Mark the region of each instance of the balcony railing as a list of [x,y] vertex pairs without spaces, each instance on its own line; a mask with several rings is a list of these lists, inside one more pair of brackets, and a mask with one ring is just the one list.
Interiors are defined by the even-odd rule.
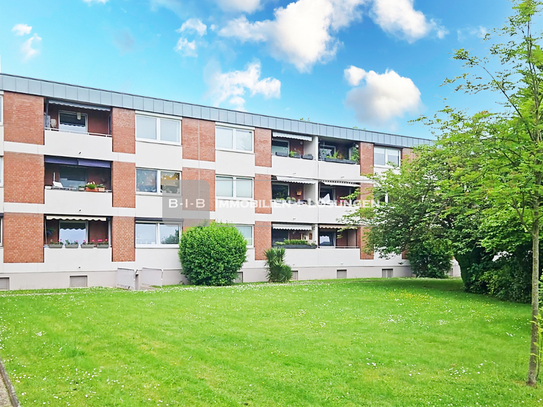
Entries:
[[94,133],[90,132],[72,130],[64,128],[62,129],[55,128],[49,127],[45,127],[45,130],[56,132],[67,133],[83,135],[97,136],[102,137],[111,137],[111,134]]

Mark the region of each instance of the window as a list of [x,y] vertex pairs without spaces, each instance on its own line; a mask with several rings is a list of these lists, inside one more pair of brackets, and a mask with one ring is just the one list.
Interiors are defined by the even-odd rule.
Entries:
[[87,234],[88,226],[86,221],[60,221],[59,224],[59,240],[63,242],[67,242],[68,241],[73,243],[77,242],[81,244],[82,242],[87,240]]
[[277,154],[275,153],[279,153],[279,155],[289,155],[290,147],[289,145],[289,141],[281,140],[272,140],[272,154],[275,155]]
[[181,130],[180,120],[152,116],[136,115],[136,138],[140,140],[146,140],[166,142],[167,143],[180,144]]
[[319,246],[335,246],[335,232],[319,232]]
[[61,166],[60,169],[60,182],[63,188],[77,189],[80,185],[85,185],[87,181],[87,169],[69,166]]
[[236,224],[236,229],[241,233],[246,240],[247,242],[247,246],[252,247],[253,245],[253,226],[237,225]]
[[4,95],[0,94],[0,125],[3,124],[3,96]]
[[180,225],[176,224],[153,223],[145,222],[147,223],[140,222],[136,222],[136,246],[144,247],[167,246],[177,247],[179,243]]
[[289,195],[289,184],[283,183],[272,183],[272,199],[285,199],[290,196]]
[[253,180],[250,178],[246,178],[223,176],[216,176],[216,197],[237,198],[253,198]]
[[3,156],[0,156],[0,186],[4,185],[3,184],[3,171],[4,173],[3,166]]
[[253,152],[253,130],[248,130],[235,128],[216,126],[216,149],[224,149],[248,152]]
[[400,166],[400,150],[391,148],[375,147],[374,150],[374,165],[379,166],[386,166],[391,164],[396,166]]
[[336,152],[336,147],[331,145],[326,145],[324,144],[319,147],[319,156],[321,160],[325,159],[325,158],[334,156]]
[[153,193],[157,194],[159,193],[180,194],[180,174],[179,172],[148,169],[136,169],[136,192]]
[[87,133],[88,131],[87,127],[88,123],[87,119],[87,115],[79,112],[75,112],[59,111],[59,130],[62,131],[74,132]]

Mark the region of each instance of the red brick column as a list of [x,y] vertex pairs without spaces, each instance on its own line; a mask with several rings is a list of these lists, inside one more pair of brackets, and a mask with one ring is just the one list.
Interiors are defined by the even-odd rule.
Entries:
[[373,260],[374,258],[374,252],[369,253],[369,254],[365,252],[366,242],[366,237],[369,231],[369,228],[365,227],[360,227],[362,228],[359,228],[357,233],[360,237],[360,259],[365,260]]
[[29,203],[44,204],[44,157],[41,155],[9,152],[5,152],[4,159],[4,198],[5,202]]
[[117,262],[135,261],[135,221],[133,217],[113,217],[112,220],[111,232],[112,246],[112,261]]
[[188,159],[215,162],[215,122],[188,118],[182,118],[182,136],[183,158]]
[[360,142],[359,149],[361,174],[364,175],[373,174],[374,158],[374,146],[372,143]]
[[272,134],[271,130],[266,129],[256,128],[254,133],[255,153],[255,164],[258,166],[267,167],[271,167],[272,165],[271,144]]
[[213,170],[192,168],[185,167],[182,171],[182,180],[197,180],[206,181],[209,185],[210,195],[209,210],[214,212],[215,208],[215,171]]
[[113,145],[113,151],[123,153],[135,154],[135,112],[136,111],[118,108],[113,108],[111,114],[111,121],[112,129],[111,129]]
[[8,92],[4,92],[3,100],[4,108],[4,140],[14,142],[26,143],[44,145],[44,98],[36,96]]
[[271,175],[259,174],[255,174],[254,198],[257,202],[257,206],[255,209],[255,213],[270,214],[272,213],[271,204],[272,195],[271,180]]
[[255,260],[266,260],[265,251],[271,247],[272,239],[272,235],[271,222],[259,221],[255,221],[254,236]]
[[[362,227],[357,230],[357,238],[359,239],[360,249],[360,258],[366,260],[374,258],[374,253],[372,252],[369,254],[365,253],[366,243],[366,236],[370,228]],[[360,194],[360,198],[362,205],[369,205],[373,204],[372,200],[373,198],[372,194],[372,190],[373,186],[369,183],[361,183]]]
[[4,263],[43,263],[44,259],[44,251],[43,247],[44,237],[44,216],[40,214],[14,213],[4,213]]
[[135,163],[122,162],[114,161],[112,164],[112,182],[113,204],[114,207],[122,207],[135,208],[135,192],[136,174]]
[[414,157],[414,153],[412,148],[402,148],[401,153],[401,159],[402,161],[407,160],[409,160]]

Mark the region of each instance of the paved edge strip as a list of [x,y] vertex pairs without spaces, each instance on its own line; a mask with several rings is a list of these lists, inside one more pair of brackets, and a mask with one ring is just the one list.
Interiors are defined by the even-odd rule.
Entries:
[[0,359],[0,374],[3,380],[9,396],[11,403],[13,407],[21,407],[21,404],[20,404],[16,395],[15,390],[10,380],[6,370],[3,362],[1,358]]

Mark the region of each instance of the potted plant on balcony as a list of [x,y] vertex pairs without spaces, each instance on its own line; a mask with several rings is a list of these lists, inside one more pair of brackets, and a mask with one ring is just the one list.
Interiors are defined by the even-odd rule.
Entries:
[[86,189],[86,185],[79,185],[78,187],[78,191],[85,191]]
[[103,239],[105,240],[99,239],[98,240],[97,247],[100,248],[109,248],[109,244],[108,239]]
[[105,192],[105,186],[102,184],[97,184],[96,186],[96,190],[99,192]]
[[292,197],[287,197],[286,200],[286,202],[292,204],[296,203],[296,198]]
[[77,240],[73,242],[67,239],[65,241],[65,247],[68,248],[78,248],[79,246],[79,244]]
[[63,247],[63,243],[61,241],[57,240],[51,240],[48,245],[50,249],[51,248],[61,248]]
[[287,239],[282,242],[276,242],[275,245],[283,247],[287,249],[316,249],[317,247],[315,243],[314,242],[310,242],[303,239]]
[[302,157],[302,159],[311,160],[313,160],[314,156],[313,158],[313,154],[303,154]]
[[96,185],[94,181],[90,182],[85,185],[86,191],[91,192],[95,192],[96,190]]
[[301,154],[295,151],[290,151],[289,153],[289,157],[294,158],[301,158]]
[[94,248],[95,246],[94,241],[90,242],[88,242],[85,240],[84,240],[81,245],[82,248]]

